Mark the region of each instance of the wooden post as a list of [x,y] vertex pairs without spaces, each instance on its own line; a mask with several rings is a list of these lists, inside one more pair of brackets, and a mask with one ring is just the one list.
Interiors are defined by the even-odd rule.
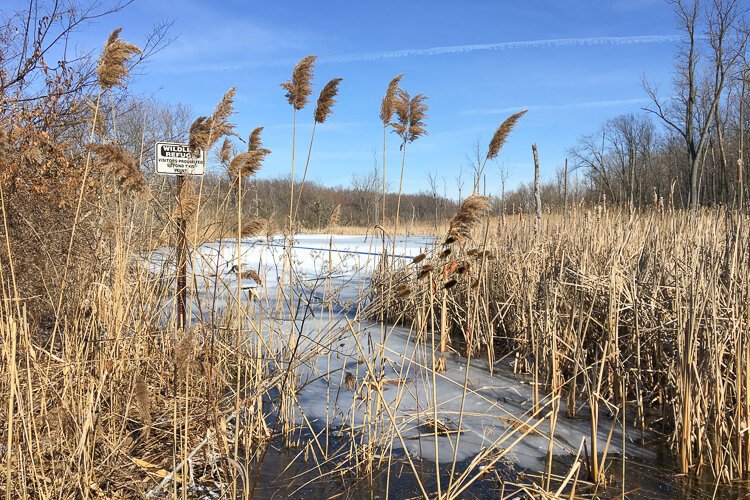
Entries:
[[537,240],[539,240],[541,235],[541,228],[542,206],[540,189],[540,171],[537,148],[536,144],[532,144],[532,150],[533,154],[535,171],[534,184],[534,191],[536,212],[535,227],[535,235]]
[[564,217],[566,221],[568,217],[568,160],[566,157],[564,165]]
[[186,326],[186,294],[187,290],[186,281],[186,221],[183,216],[180,196],[185,180],[185,175],[178,175],[176,181],[177,196],[180,207],[179,214],[177,220],[177,236],[176,249],[177,271],[177,328],[185,332]]

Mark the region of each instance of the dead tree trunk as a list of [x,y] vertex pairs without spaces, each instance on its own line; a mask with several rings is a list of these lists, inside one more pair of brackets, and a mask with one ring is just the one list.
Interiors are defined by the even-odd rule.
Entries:
[[540,175],[540,171],[537,148],[536,144],[532,144],[532,149],[534,161],[535,174],[534,181],[534,192],[536,213],[535,226],[535,235],[537,240],[539,240],[541,235],[541,227],[542,207],[541,196]]

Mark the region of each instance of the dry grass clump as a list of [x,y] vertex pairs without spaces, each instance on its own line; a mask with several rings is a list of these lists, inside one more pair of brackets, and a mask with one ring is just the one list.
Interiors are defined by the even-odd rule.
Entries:
[[113,144],[90,144],[89,149],[95,154],[95,165],[105,174],[110,173],[123,190],[139,193],[147,191],[148,187],[145,178],[136,161],[125,151],[120,147]]

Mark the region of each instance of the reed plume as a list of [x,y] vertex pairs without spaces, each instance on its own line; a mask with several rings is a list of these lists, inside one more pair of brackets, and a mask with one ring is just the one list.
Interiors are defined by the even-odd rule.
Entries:
[[312,92],[312,83],[314,64],[318,57],[311,55],[303,58],[294,68],[291,80],[280,84],[286,91],[286,96],[290,105],[292,105],[295,110],[299,110],[305,107]]
[[329,115],[332,113],[332,107],[335,102],[335,98],[338,93],[338,88],[339,84],[342,80],[342,78],[334,78],[328,82],[320,92],[314,115],[314,119],[316,123],[324,123]]
[[523,110],[510,116],[504,121],[503,121],[494,134],[488,148],[486,159],[489,160],[496,158],[511,132],[520,118],[526,114],[528,110]]
[[266,156],[272,152],[267,149],[258,149],[239,154],[234,157],[227,168],[229,175],[233,178],[242,178],[254,175],[259,171]]
[[225,138],[221,148],[217,155],[218,161],[226,168],[229,164],[233,153],[233,149],[231,141],[229,138]]
[[178,374],[184,372],[191,360],[193,353],[193,330],[189,330],[182,340],[175,346],[174,353],[174,359],[176,371]]
[[105,173],[110,173],[123,190],[138,193],[147,191],[147,184],[144,175],[133,158],[125,151],[122,148],[112,144],[90,144],[89,149],[95,156],[95,165]]
[[456,241],[461,241],[470,238],[471,231],[476,223],[480,221],[481,217],[490,207],[488,197],[474,194],[468,197],[462,204],[450,222],[448,236],[446,239],[446,244]]
[[252,237],[260,235],[266,223],[261,219],[257,218],[248,222],[242,226],[241,233],[241,237]]
[[397,89],[396,96],[394,102],[394,107],[397,120],[392,125],[395,131],[402,139],[404,143],[409,143],[414,141],[423,135],[427,135],[425,119],[428,107],[425,103],[427,97],[423,94],[418,94],[411,98],[404,89]]
[[380,118],[384,126],[390,125],[395,109],[395,101],[401,79],[403,78],[404,74],[400,73],[391,80],[388,86],[385,94],[381,102]]
[[172,214],[172,218],[177,219],[188,219],[196,212],[200,204],[200,196],[195,194],[194,193],[193,184],[190,180],[183,183],[183,184],[178,197],[177,204]]
[[329,227],[334,227],[338,226],[340,222],[341,207],[340,203],[339,205],[338,203],[332,212],[329,219]]
[[96,70],[98,77],[99,84],[102,90],[107,90],[115,86],[123,86],[125,78],[129,75],[129,70],[126,65],[133,55],[142,53],[141,49],[135,45],[124,41],[118,36],[123,28],[116,28],[110,35],[101,54],[98,65]]
[[232,87],[226,93],[217,105],[213,113],[210,117],[201,116],[191,125],[189,135],[189,147],[193,156],[198,156],[198,151],[201,147],[206,153],[222,137],[229,135],[234,135],[234,124],[229,122],[229,118],[234,112],[234,97],[236,93],[236,88]]
[[248,151],[260,150],[262,146],[261,135],[262,131],[265,128],[261,126],[254,129],[251,133],[249,137],[248,144]]

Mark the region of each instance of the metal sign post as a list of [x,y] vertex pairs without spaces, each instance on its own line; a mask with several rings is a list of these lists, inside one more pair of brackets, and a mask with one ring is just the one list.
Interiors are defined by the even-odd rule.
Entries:
[[[176,175],[176,196],[178,200],[187,176],[203,175],[205,171],[205,164],[204,153],[201,149],[197,158],[191,154],[188,144],[168,142],[160,142],[155,145],[156,171],[159,175]],[[177,304],[177,328],[185,331],[187,322],[186,317],[187,291],[187,255],[186,226],[187,222],[180,211],[176,221],[177,225],[176,259],[177,269],[177,288],[176,292]]]

